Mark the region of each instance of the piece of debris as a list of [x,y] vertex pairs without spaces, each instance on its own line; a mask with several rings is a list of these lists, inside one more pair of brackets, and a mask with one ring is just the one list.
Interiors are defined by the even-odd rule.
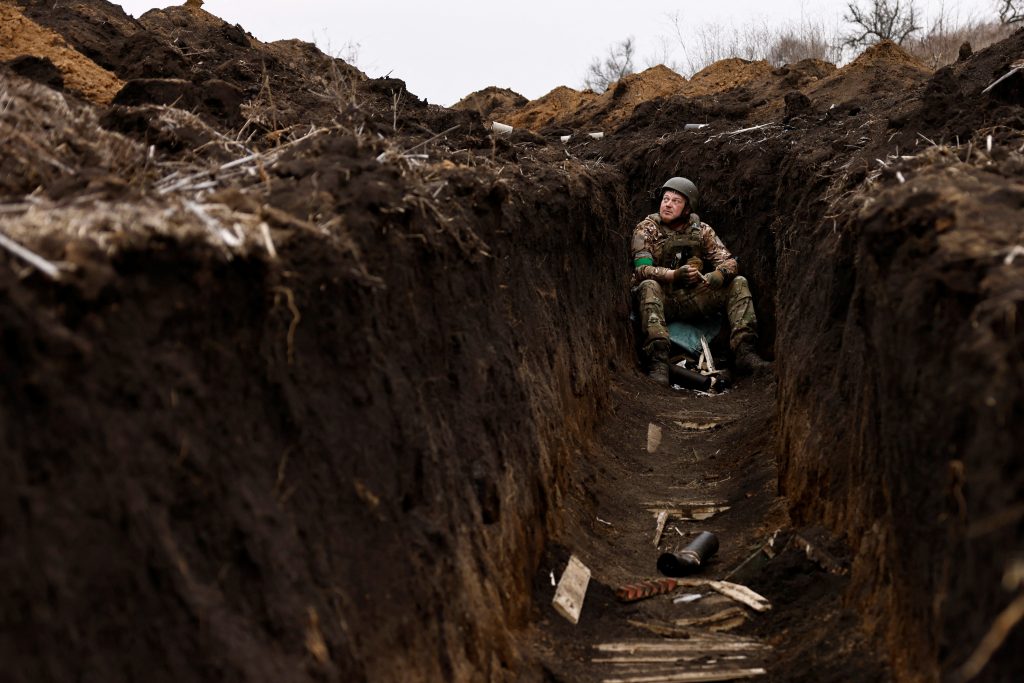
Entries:
[[674,577],[688,575],[700,571],[717,551],[719,547],[719,542],[716,535],[707,531],[703,531],[684,548],[676,553],[667,552],[662,554],[657,561],[657,568],[664,575]]
[[503,134],[508,134],[512,132],[513,128],[512,126],[495,121],[492,121],[491,125],[491,129],[494,133]]
[[578,623],[585,596],[591,575],[591,571],[576,556],[572,554],[558,583],[552,603],[556,611],[573,624]]
[[662,428],[654,423],[649,423],[647,437],[647,453],[654,453],[660,445],[662,438]]
[[812,538],[814,530],[797,532],[791,541],[803,550],[807,558],[829,573],[837,575],[846,575],[847,569],[843,563],[822,546],[822,541]]
[[656,522],[656,528],[653,541],[654,546],[658,547],[668,516],[668,510],[662,510],[657,513]]
[[623,602],[631,602],[671,592],[680,586],[687,585],[684,580],[669,578],[652,579],[622,586],[616,590],[616,598]]
[[688,593],[677,597],[673,599],[673,604],[685,604],[694,602],[701,599],[703,596],[703,594],[697,593]]
[[748,621],[747,612],[741,607],[733,606],[709,615],[696,617],[675,619],[673,623],[678,626],[687,627],[705,627],[713,631],[726,631],[737,627]]
[[663,509],[667,510],[670,517],[675,517],[683,521],[701,521],[709,519],[719,513],[729,510],[731,506],[721,505],[711,505],[688,507],[670,507],[671,503],[664,505],[655,504],[646,508],[653,513],[656,513]]
[[722,594],[746,605],[759,612],[764,612],[771,609],[771,604],[767,599],[750,589],[744,586],[726,581],[709,581],[707,585]]
[[685,422],[679,421],[675,421],[675,424],[686,430],[697,431],[706,431],[715,429],[722,425],[719,421],[695,422],[689,421]]

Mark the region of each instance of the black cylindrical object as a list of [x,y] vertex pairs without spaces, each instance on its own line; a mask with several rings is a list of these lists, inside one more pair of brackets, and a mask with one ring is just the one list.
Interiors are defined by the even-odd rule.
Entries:
[[689,369],[674,364],[670,364],[670,376],[672,381],[686,388],[697,389],[707,391],[711,388],[713,381],[712,376],[707,376]]
[[670,552],[663,553],[657,560],[657,568],[662,574],[672,577],[678,577],[698,572],[707,561],[718,551],[719,543],[716,535],[707,531],[703,531],[683,549],[674,554]]

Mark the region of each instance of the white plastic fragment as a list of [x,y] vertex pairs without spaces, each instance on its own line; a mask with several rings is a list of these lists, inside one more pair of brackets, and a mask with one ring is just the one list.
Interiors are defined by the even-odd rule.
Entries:
[[694,602],[702,598],[704,595],[697,593],[688,593],[677,597],[673,599],[673,604],[689,603]]
[[592,138],[595,139],[601,139],[605,136],[603,132],[592,132],[587,134]]
[[501,134],[507,134],[513,132],[513,127],[509,125],[494,121],[491,124],[491,128],[493,132]]

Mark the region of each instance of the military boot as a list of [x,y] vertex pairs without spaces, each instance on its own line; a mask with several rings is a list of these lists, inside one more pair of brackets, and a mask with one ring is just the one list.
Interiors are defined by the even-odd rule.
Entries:
[[668,340],[657,340],[650,343],[648,347],[649,364],[648,376],[657,383],[663,386],[669,386],[670,382],[668,359],[670,345]]
[[735,367],[738,373],[752,375],[766,374],[772,371],[772,364],[768,361],[764,360],[757,352],[752,342],[748,341],[744,341],[739,344],[735,351]]

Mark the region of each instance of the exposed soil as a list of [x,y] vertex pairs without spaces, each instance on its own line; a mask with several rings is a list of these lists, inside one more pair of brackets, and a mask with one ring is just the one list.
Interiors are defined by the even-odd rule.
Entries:
[[[451,110],[426,104],[397,79],[374,79],[298,40],[266,44],[196,6],[170,7],[134,19],[104,0],[24,1],[0,4],[6,39],[0,41],[0,231],[7,241],[0,256],[0,451],[3,460],[0,654],[9,680],[661,681],[750,677],[771,681],[1014,680],[1023,668],[1024,634],[1011,618],[1021,593],[1024,377],[1021,268],[1024,263],[1024,79],[1018,74],[982,93],[1024,53],[1024,32],[933,73],[890,44],[875,46],[843,68],[809,60],[784,67],[727,59],[686,80],[661,66],[627,78],[601,95],[560,88],[533,103],[498,87],[472,94]],[[658,388],[639,373],[629,314],[628,234],[660,183],[683,174],[701,187],[701,213],[736,255],[756,297],[763,354],[775,358],[774,373],[711,395]],[[616,599],[618,587],[657,577],[658,554],[677,550],[704,529],[716,533],[721,548],[689,585],[633,603]],[[593,571],[580,622],[574,626],[552,610],[553,585],[572,554]],[[758,613],[701,582],[724,578],[758,591],[773,607]],[[655,514],[674,510],[655,548]],[[491,119],[515,126],[511,136],[491,133]],[[649,426],[660,428],[661,443],[648,449]],[[670,653],[638,662],[644,647]]]

